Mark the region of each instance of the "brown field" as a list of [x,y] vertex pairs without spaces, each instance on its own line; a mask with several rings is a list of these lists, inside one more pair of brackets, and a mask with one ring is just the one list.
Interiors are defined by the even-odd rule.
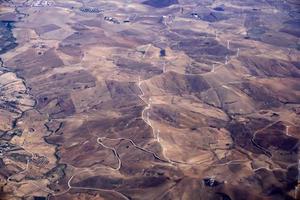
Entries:
[[89,200],[259,200],[300,199],[299,167],[300,111],[300,5],[298,1],[210,0],[203,1],[191,0],[92,0],[88,1],[70,0],[0,0],[0,199],[7,200]]

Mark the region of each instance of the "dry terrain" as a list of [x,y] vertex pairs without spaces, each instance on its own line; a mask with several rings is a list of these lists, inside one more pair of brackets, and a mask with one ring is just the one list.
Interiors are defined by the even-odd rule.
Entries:
[[300,199],[299,165],[300,110],[300,3],[296,0],[0,0],[0,199],[7,200],[199,200],[284,200]]

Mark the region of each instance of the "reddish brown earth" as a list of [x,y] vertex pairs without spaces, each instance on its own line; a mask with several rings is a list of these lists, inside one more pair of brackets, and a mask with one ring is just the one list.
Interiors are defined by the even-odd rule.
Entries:
[[126,1],[114,0],[106,1],[18,0],[0,0],[0,199],[53,200],[77,199],[114,200],[125,199],[140,200],[199,200],[261,200],[300,199],[299,192],[300,82],[299,4],[297,0],[278,1],[231,0],[227,1],[165,0]]

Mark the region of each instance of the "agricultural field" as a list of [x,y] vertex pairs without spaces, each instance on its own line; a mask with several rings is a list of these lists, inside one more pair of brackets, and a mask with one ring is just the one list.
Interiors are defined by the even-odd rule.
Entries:
[[0,199],[7,200],[285,200],[300,199],[299,157],[300,115],[300,2],[296,0],[0,0]]

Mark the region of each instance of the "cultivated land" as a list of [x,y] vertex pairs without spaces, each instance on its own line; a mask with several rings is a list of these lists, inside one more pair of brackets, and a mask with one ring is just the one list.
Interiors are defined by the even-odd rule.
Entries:
[[53,200],[82,200],[86,199],[103,200],[195,200],[250,200],[258,199],[275,200],[300,198],[298,174],[300,127],[300,5],[298,0],[130,0],[91,0],[87,1],[65,0],[0,0],[0,178],[0,199]]

